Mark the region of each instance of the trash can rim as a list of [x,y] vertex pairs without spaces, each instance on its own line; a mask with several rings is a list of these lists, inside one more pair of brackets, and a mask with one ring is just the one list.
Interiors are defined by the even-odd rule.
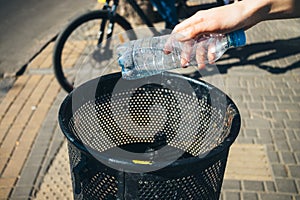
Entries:
[[[209,89],[213,88],[224,94],[229,101],[233,106],[235,110],[236,108],[237,114],[233,119],[237,121],[231,125],[228,136],[217,146],[212,149],[206,156],[202,158],[196,157],[192,157],[184,159],[174,161],[174,162],[168,165],[168,167],[174,167],[181,164],[187,162],[190,164],[200,162],[204,160],[209,159],[229,149],[231,145],[235,140],[237,136],[240,129],[240,117],[238,109],[232,99],[226,95],[226,94],[216,87],[202,80],[198,80],[188,77],[184,77],[185,79],[194,83],[204,85],[210,88]],[[97,153],[97,157],[101,160],[108,161],[108,160],[117,162],[118,165],[132,165],[131,162],[127,162],[130,161],[125,159],[123,160],[116,160],[102,155],[98,152],[90,147],[83,144],[70,130],[70,129],[65,126],[66,119],[63,117],[63,113],[65,113],[67,108],[67,104],[70,100],[74,92],[82,87],[85,83],[72,91],[72,92],[68,94],[61,104],[58,115],[59,120],[59,124],[61,128],[63,133],[66,137],[68,141],[72,143],[77,148],[81,151],[85,153],[94,156],[90,152],[92,151]],[[182,75],[171,72],[164,72],[171,76],[178,77],[183,77]],[[120,77],[121,73],[117,72],[112,74],[106,75],[106,77],[114,77],[112,76]],[[165,163],[153,163],[153,166],[158,167]],[[87,82],[94,81],[102,77],[98,77]],[[140,163],[136,163],[138,167]]]

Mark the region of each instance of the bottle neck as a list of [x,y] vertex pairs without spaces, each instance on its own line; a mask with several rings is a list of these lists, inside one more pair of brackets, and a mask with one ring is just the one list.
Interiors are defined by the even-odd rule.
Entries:
[[228,49],[230,47],[237,47],[244,46],[246,43],[246,38],[245,34],[243,30],[238,30],[233,32],[232,32],[225,35],[227,40],[227,45]]

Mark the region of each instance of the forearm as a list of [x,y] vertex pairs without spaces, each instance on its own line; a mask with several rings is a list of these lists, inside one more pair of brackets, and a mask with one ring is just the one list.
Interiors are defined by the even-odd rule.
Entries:
[[194,15],[176,26],[173,31],[173,33],[177,33],[180,35],[179,40],[183,41],[191,39],[195,37],[200,34],[210,33],[214,32],[219,33],[226,33],[241,29],[245,30],[249,28],[262,21],[276,19],[283,19],[296,17],[300,17],[300,0],[244,0],[237,2],[224,6],[217,7],[207,10],[203,10],[199,11]]
[[300,0],[244,0],[240,3],[244,4],[244,9],[248,19],[252,20],[252,23],[257,23],[261,21],[277,19],[285,19],[289,18],[300,17]]

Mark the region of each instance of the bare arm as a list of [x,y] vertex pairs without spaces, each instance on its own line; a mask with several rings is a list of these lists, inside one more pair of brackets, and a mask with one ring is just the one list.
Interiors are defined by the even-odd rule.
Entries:
[[207,10],[202,11],[198,11],[196,14],[179,24],[174,28],[173,33],[179,33],[181,41],[188,40],[193,38],[200,34],[211,33],[211,32],[222,33],[226,33],[231,32],[235,30],[242,29],[247,29],[253,26],[262,21],[276,19],[284,19],[289,18],[300,17],[300,0],[244,0],[228,5],[214,8]]

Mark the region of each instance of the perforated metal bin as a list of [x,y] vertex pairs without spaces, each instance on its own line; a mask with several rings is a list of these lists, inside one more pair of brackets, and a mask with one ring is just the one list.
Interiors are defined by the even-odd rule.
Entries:
[[59,115],[59,121],[62,131],[68,140],[68,148],[74,195],[74,199],[140,199],[144,200],[165,199],[219,199],[229,148],[237,136],[240,128],[240,116],[237,108],[230,98],[213,86],[202,81],[196,80],[172,73],[165,73],[147,78],[130,81],[122,80],[120,73],[108,75],[89,81],[77,88],[65,98],[60,108]]

